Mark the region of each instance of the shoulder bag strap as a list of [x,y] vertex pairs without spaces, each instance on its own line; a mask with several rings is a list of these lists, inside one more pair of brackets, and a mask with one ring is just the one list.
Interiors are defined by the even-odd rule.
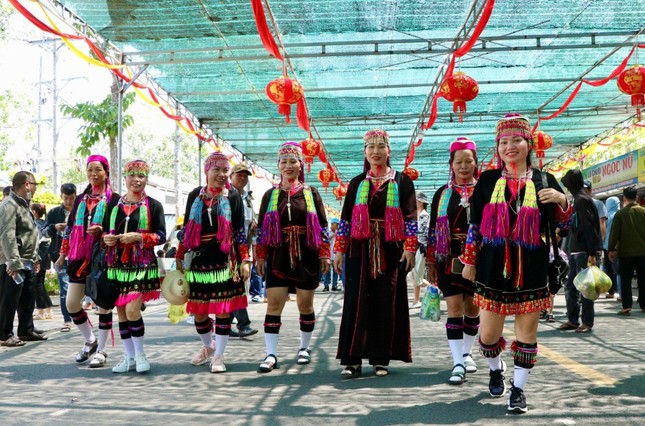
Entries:
[[[554,213],[555,205],[550,205],[552,206],[547,206],[547,216],[548,220],[547,225],[547,229],[545,233],[547,246],[552,245],[553,251],[554,259],[556,259],[559,252],[557,245],[557,242],[555,230],[556,226],[555,222]],[[543,188],[547,188],[549,187],[546,174],[541,170],[541,177]]]

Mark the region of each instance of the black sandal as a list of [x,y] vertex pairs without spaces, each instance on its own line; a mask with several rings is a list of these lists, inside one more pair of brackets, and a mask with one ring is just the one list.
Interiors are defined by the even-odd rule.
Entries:
[[360,364],[356,365],[352,365],[346,366],[342,372],[341,373],[342,378],[348,379],[350,378],[354,378],[360,376],[362,371],[362,368]]
[[272,354],[268,354],[265,358],[263,362],[259,365],[258,372],[263,373],[267,373],[273,371],[273,369],[277,369],[278,367],[278,361],[276,356]]

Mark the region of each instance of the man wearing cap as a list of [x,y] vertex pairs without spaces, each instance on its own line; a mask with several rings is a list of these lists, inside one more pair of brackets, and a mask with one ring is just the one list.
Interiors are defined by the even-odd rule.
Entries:
[[421,287],[425,280],[424,279],[426,264],[426,254],[428,231],[430,217],[426,209],[428,205],[427,195],[423,192],[417,190],[416,195],[416,200],[418,220],[417,237],[418,243],[418,247],[415,258],[415,266],[413,270],[409,272],[407,276],[408,284],[413,284],[414,288],[414,302],[410,305],[410,309],[421,308],[420,297]]
[[[232,189],[236,190],[241,196],[244,213],[244,227],[248,240],[249,247],[252,247],[253,236],[256,226],[253,209],[251,193],[246,191],[245,189],[249,182],[249,178],[251,172],[246,163],[242,162],[233,166],[231,170],[230,179],[232,185]],[[247,309],[243,308],[232,312],[232,316],[237,319],[237,332],[231,329],[230,337],[247,337],[255,334],[259,331],[250,326],[251,322],[248,315]],[[244,285],[248,290],[252,281],[255,268],[252,268],[251,276]]]
[[603,202],[597,199],[592,197],[592,185],[591,181],[587,179],[583,183],[583,187],[586,192],[592,199],[595,206],[597,210],[600,221],[600,230],[601,238],[604,240],[606,232],[606,225],[608,217],[607,211],[605,206]]

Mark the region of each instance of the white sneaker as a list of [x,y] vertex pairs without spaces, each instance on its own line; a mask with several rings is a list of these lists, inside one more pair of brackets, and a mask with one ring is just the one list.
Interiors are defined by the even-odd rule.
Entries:
[[107,353],[103,351],[97,351],[94,355],[92,359],[89,364],[89,368],[100,368],[105,366],[107,357]]
[[409,305],[409,309],[416,309],[421,307],[421,303],[419,302],[415,303],[413,303]]
[[125,355],[118,364],[112,368],[112,372],[115,373],[125,373],[133,370],[135,366],[135,359],[133,358],[129,358]]
[[136,367],[136,371],[139,373],[144,373],[149,371],[150,369],[150,364],[147,359],[144,353],[140,353],[136,355],[135,354],[134,362],[135,360]]
[[211,370],[211,373],[221,373],[226,372],[226,367],[224,363],[224,359],[223,355],[216,355],[212,358],[210,366]]
[[251,300],[256,303],[261,303],[263,298],[259,295],[254,295]]
[[202,345],[199,352],[195,355],[191,361],[192,365],[198,366],[206,364],[213,355],[215,350],[214,347],[209,348]]

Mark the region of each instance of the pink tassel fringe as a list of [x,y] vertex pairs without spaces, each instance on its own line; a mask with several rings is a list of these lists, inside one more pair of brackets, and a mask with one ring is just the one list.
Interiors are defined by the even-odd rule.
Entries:
[[230,246],[232,239],[232,226],[230,221],[226,220],[226,218],[222,216],[218,216],[218,231],[216,237],[220,243],[220,249],[223,253],[228,254],[230,250]]
[[351,237],[355,239],[367,239],[371,237],[369,222],[369,212],[367,204],[358,204],[354,206],[352,213]]
[[321,237],[322,229],[319,222],[317,214],[308,212],[306,221],[307,225],[307,247],[314,249],[318,249],[322,242]]
[[436,225],[435,234],[436,238],[435,253],[436,257],[441,260],[445,259],[450,253],[450,237],[449,220],[448,216],[442,216],[437,218]]
[[388,242],[396,242],[401,241],[405,239],[404,228],[404,222],[402,213],[400,208],[396,207],[386,207],[385,214],[385,240]]

